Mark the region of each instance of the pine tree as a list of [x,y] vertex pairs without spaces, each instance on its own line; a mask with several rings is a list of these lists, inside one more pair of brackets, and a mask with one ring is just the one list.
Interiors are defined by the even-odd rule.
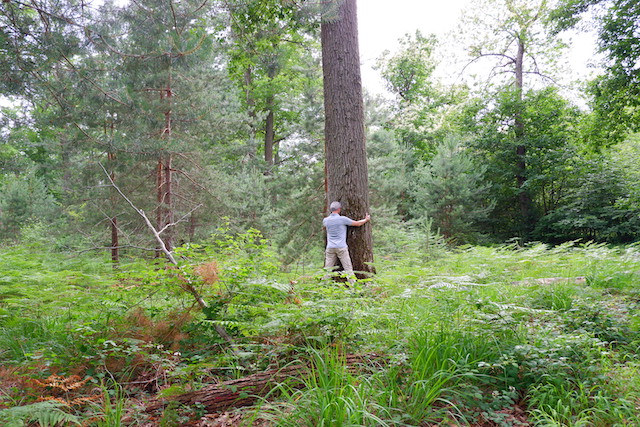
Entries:
[[477,165],[465,150],[460,140],[454,137],[448,137],[438,147],[437,152],[429,163],[418,168],[414,172],[415,179],[412,191],[416,202],[414,213],[416,217],[427,217],[433,219],[433,226],[439,229],[443,236],[455,243],[462,243],[473,242],[479,233],[478,225],[483,221],[494,207],[488,199],[489,186],[484,181],[485,166]]
[[[369,212],[368,177],[364,121],[364,106],[362,91],[359,56],[356,0],[346,0],[340,4],[337,18],[333,20],[325,20],[321,26],[324,86],[325,120],[325,139],[327,194],[327,202],[340,201],[343,206],[343,214],[357,220],[363,218]],[[369,223],[361,227],[350,227],[347,240],[354,270],[364,272],[374,272],[371,227]]]

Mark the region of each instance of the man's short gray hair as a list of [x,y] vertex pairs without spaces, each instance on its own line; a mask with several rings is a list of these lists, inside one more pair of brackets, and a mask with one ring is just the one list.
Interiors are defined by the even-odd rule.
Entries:
[[334,212],[341,208],[342,207],[341,203],[337,201],[333,201],[330,205],[330,212]]

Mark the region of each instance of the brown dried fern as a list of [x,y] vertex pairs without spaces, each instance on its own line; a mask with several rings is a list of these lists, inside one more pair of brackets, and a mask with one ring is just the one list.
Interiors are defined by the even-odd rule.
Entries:
[[218,282],[219,278],[218,276],[219,270],[218,265],[216,261],[213,261],[199,265],[193,270],[202,280],[205,284],[212,285]]
[[68,377],[63,377],[56,375],[51,375],[42,381],[35,379],[35,383],[44,388],[50,389],[55,394],[67,393],[71,391],[77,390],[85,386],[87,382],[93,378],[89,377],[82,379],[77,375],[72,375]]

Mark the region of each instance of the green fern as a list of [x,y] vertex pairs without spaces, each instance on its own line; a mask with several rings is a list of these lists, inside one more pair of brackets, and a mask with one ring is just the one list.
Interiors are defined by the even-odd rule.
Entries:
[[18,406],[2,410],[0,410],[0,423],[6,427],[22,427],[31,423],[36,423],[41,427],[53,427],[60,424],[69,424],[82,425],[77,417],[64,411],[60,408],[68,408],[67,404],[57,401],[50,400],[22,406]]

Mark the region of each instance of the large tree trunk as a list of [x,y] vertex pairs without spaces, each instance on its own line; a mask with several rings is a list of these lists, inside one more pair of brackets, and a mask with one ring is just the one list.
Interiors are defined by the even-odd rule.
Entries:
[[[343,214],[357,220],[362,219],[369,210],[368,189],[368,173],[365,141],[364,114],[358,41],[356,0],[345,0],[339,7],[339,18],[330,22],[323,22],[321,26],[322,59],[323,65],[325,121],[325,142],[328,202],[336,200],[343,204]],[[373,258],[371,227],[368,223],[361,227],[349,227],[347,240],[354,270],[371,273],[376,271],[372,265]]]

